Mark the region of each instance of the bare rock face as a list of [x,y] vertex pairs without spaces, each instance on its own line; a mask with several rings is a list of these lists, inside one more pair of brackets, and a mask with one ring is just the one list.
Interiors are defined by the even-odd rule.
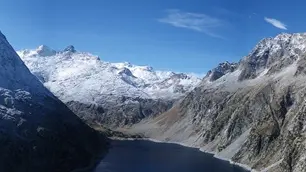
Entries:
[[208,72],[204,79],[207,78],[209,78],[209,81],[214,81],[225,75],[225,74],[233,72],[238,66],[238,64],[236,63],[231,63],[227,61],[223,63],[221,63],[215,68],[209,71]]
[[110,128],[114,128],[114,129],[119,127],[128,126],[139,122],[143,119],[148,118],[152,118],[159,115],[164,112],[171,108],[173,101],[146,99],[122,97],[121,101],[116,103],[109,106],[104,106],[96,104],[84,104],[80,102],[71,101],[65,104],[74,112],[77,113],[79,117],[91,124],[102,124]]
[[296,34],[281,34],[273,38],[268,38],[264,39],[258,44],[256,46],[250,54],[241,60],[239,67],[242,71],[239,77],[240,81],[247,79],[253,79],[262,73],[263,71],[268,70],[265,74],[274,74],[278,72],[282,69],[292,64],[298,60],[298,58],[304,55],[306,50],[305,48],[306,40],[306,34],[302,33],[298,33]]
[[[200,85],[187,95],[170,110],[150,121],[146,121],[131,128],[131,131],[144,133],[148,136],[156,139],[173,142],[178,142],[186,145],[198,147],[205,151],[212,152],[218,157],[231,160],[240,164],[244,164],[253,169],[280,172],[291,172],[306,171],[306,105],[305,60],[306,34],[281,34],[274,38],[265,39],[258,44],[252,52],[241,60],[233,71],[227,70],[209,81],[205,77]],[[213,72],[209,72],[208,76],[212,76]],[[147,125],[149,129],[144,129]]]
[[[87,126],[60,101],[40,83],[38,79],[33,75],[30,72],[2,34],[0,32],[0,155],[0,171],[9,172],[22,172],[26,171],[37,172],[45,171],[46,172],[65,172],[80,168],[83,168],[91,164],[94,159],[107,149],[106,139]],[[46,52],[46,47],[41,47],[41,53]]]

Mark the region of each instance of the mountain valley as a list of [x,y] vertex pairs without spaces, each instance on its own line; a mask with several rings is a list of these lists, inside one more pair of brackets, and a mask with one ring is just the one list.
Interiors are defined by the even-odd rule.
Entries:
[[[198,148],[206,152],[214,153],[216,157],[231,161],[257,171],[284,171],[293,172],[306,171],[306,136],[305,109],[306,85],[304,81],[306,77],[305,66],[306,56],[306,33],[301,33],[290,34],[282,33],[273,38],[266,38],[260,41],[251,52],[237,63],[224,62],[208,72],[202,80],[188,74],[159,71],[147,66],[138,66],[127,63],[111,63],[102,61],[99,57],[90,54],[76,51],[72,45],[61,51],[56,51],[46,46],[41,46],[36,49],[18,51],[18,54],[30,70],[51,92],[68,106],[72,111],[89,124],[98,124],[125,133],[133,135],[142,135],[150,139],[166,142],[177,143]],[[5,96],[14,94],[6,91]],[[45,90],[46,93],[52,97],[52,94]],[[11,104],[5,98],[6,104]],[[13,93],[17,96],[22,93]]]

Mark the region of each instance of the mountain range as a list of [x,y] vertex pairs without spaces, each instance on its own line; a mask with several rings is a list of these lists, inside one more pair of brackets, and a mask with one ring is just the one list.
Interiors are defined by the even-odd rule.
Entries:
[[174,101],[178,99],[191,90],[201,81],[195,76],[167,71],[155,71],[151,66],[137,66],[126,62],[122,63],[111,63],[103,61],[98,57],[89,53],[75,51],[74,46],[69,46],[63,50],[56,51],[44,45],[42,45],[37,48],[32,50],[23,50],[17,52],[27,66],[36,77],[53,93],[61,100],[65,103],[77,114],[87,121],[106,125],[115,127],[135,123],[148,116],[154,116],[169,109]]
[[17,51],[21,58],[35,76],[39,79],[41,83],[80,117],[88,123],[98,123],[124,132],[141,134],[149,138],[167,142],[172,142],[199,148],[204,151],[212,153],[216,157],[231,161],[257,171],[284,171],[293,172],[306,171],[306,106],[305,102],[306,94],[306,34],[302,33],[288,34],[284,33],[272,38],[266,38],[260,41],[249,54],[244,57],[238,62],[223,62],[208,72],[203,79],[180,73],[155,71],[149,66],[138,66],[127,63],[111,63],[102,61],[99,57],[86,53],[76,51],[73,46],[69,46],[63,50],[57,51],[42,45],[36,49]]

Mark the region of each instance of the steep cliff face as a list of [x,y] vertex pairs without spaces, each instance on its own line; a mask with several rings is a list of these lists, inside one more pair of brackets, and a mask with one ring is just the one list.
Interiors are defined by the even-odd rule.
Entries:
[[78,116],[85,120],[89,124],[100,124],[109,128],[117,129],[115,128],[131,125],[139,122],[143,119],[157,116],[171,108],[173,101],[162,100],[158,100],[135,98],[127,98],[123,97],[122,100],[117,102],[119,104],[112,103],[111,105],[105,106],[97,104],[84,104],[80,102],[70,101],[65,104],[74,112],[78,114]]
[[218,79],[228,73],[230,73],[237,69],[238,63],[231,63],[227,61],[223,63],[221,63],[215,68],[209,71],[208,72],[206,76],[205,75],[204,80],[208,80],[212,82]]
[[305,56],[306,42],[306,34],[302,33],[295,34],[281,34],[273,38],[267,38],[260,41],[249,55],[242,59],[239,66],[242,72],[239,77],[239,80],[252,79],[256,77],[262,73],[270,74],[274,74],[280,72],[284,68],[289,66],[295,62],[299,63],[300,60],[303,60],[302,56]]
[[106,139],[99,135],[85,124],[51,93],[43,86],[35,76],[31,74],[20,58],[9,44],[4,35],[0,34],[0,128],[0,171],[10,172],[11,171],[18,171],[22,172],[27,171],[39,172],[44,171],[49,172],[61,171],[66,172],[78,168],[82,168],[89,165],[94,158],[104,151],[106,151]]
[[228,159],[238,163],[245,164],[252,168],[257,170],[280,171],[306,171],[306,124],[305,120],[306,108],[305,100],[306,96],[305,71],[304,66],[306,58],[306,34],[282,34],[273,38],[265,39],[258,44],[250,54],[242,59],[234,70],[227,72],[220,77],[212,80],[204,79],[200,85],[187,95],[170,110],[152,120],[143,121],[129,130],[135,132],[143,132],[149,137],[161,140],[182,143],[188,145],[199,147],[203,150],[210,152],[214,152],[217,157]]

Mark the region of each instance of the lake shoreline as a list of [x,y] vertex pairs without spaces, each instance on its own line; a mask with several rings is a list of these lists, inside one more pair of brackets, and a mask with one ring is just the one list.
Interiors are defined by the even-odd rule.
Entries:
[[110,137],[111,140],[119,140],[126,141],[124,140],[131,141],[138,141],[136,140],[151,141],[157,143],[163,143],[174,144],[190,148],[194,148],[197,149],[202,152],[205,153],[213,155],[214,158],[224,161],[229,162],[230,164],[238,166],[242,168],[251,172],[258,172],[257,170],[253,169],[245,164],[237,163],[229,159],[223,158],[219,156],[218,155],[217,157],[215,152],[209,152],[204,150],[199,147],[192,146],[185,144],[177,142],[161,141],[156,139],[148,138],[126,138],[114,137]]

